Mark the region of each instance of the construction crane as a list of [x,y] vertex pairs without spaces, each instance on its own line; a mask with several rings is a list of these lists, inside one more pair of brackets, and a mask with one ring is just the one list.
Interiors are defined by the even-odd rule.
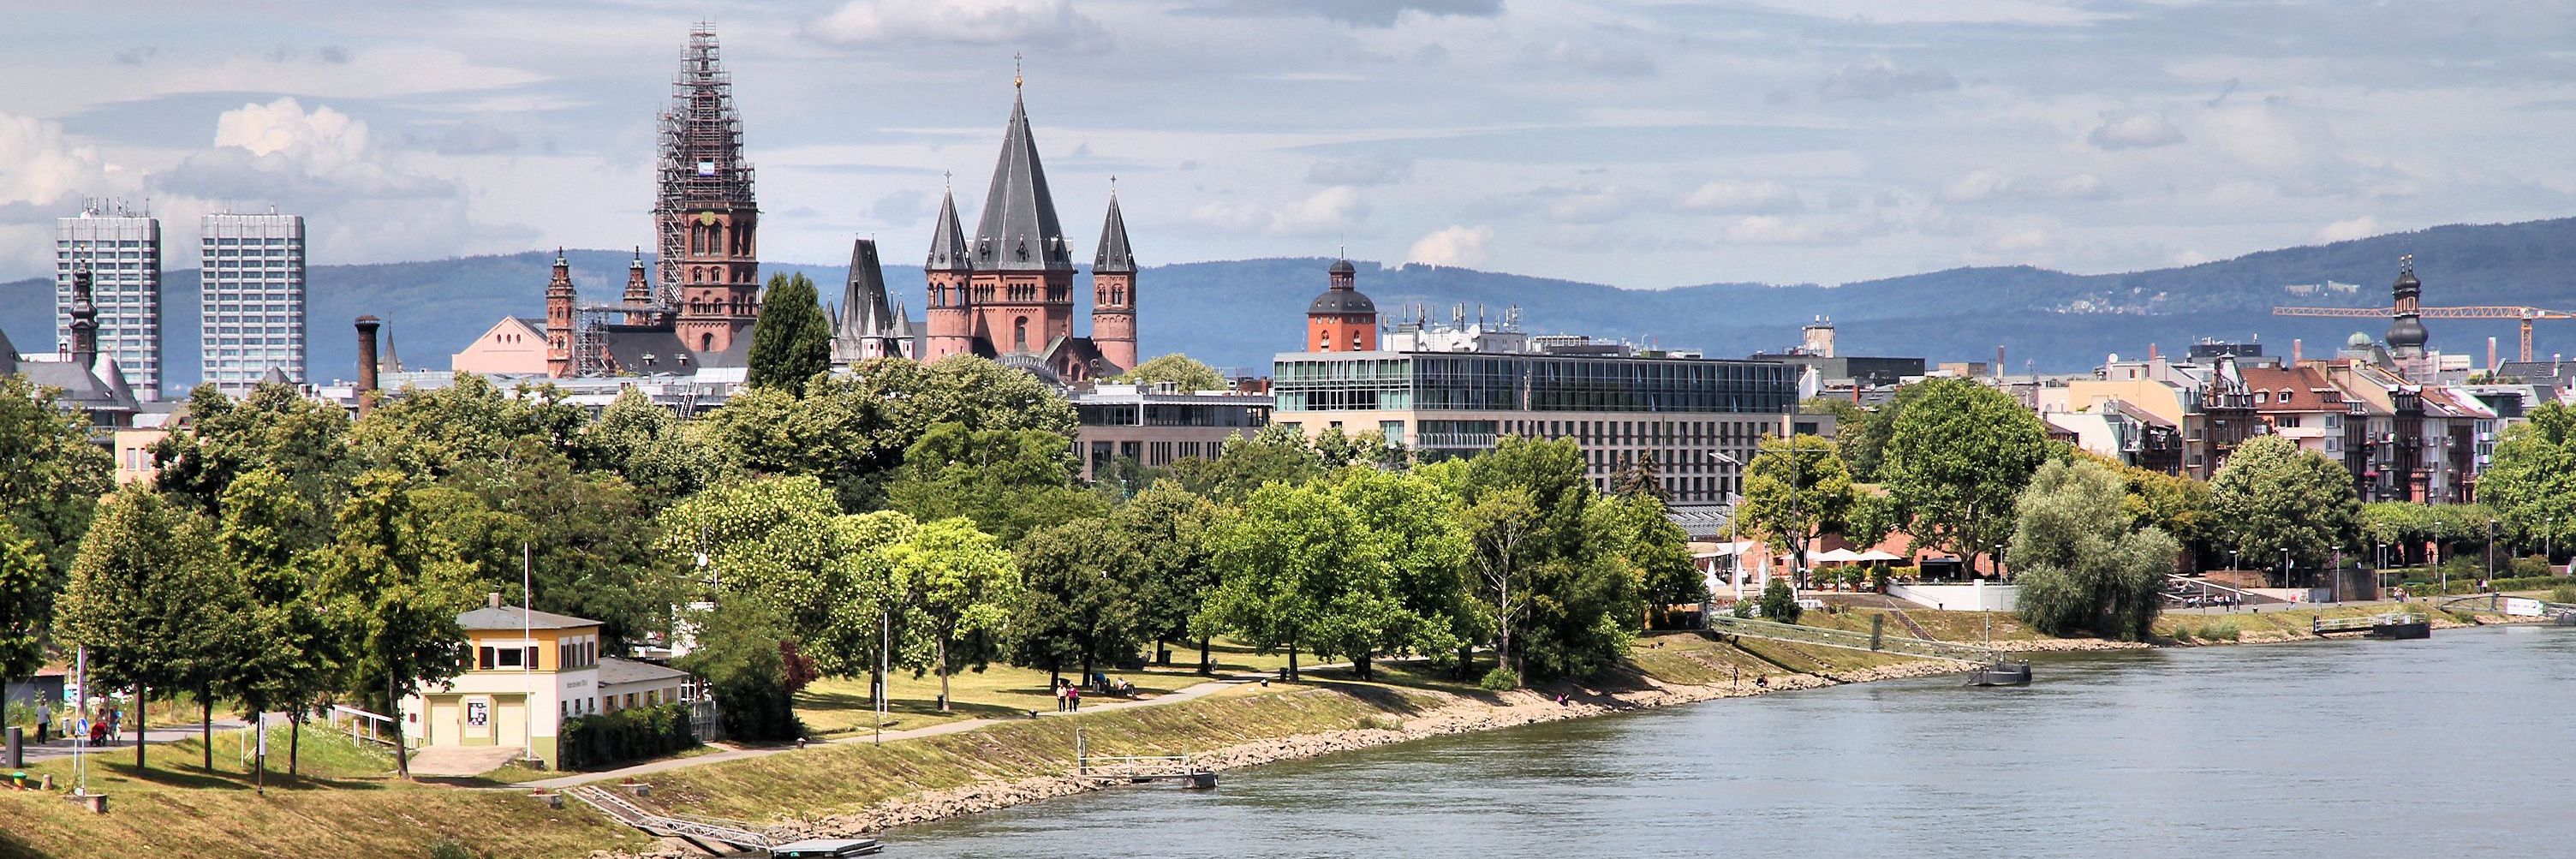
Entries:
[[[2525,306],[2496,305],[2487,306],[2418,307],[2418,315],[2428,319],[2511,319],[2519,322],[2519,361],[2526,362],[2533,361],[2533,322],[2537,320],[2563,320],[2576,319],[2576,313]],[[2387,319],[2395,315],[2392,308],[2276,307],[2271,311],[2277,316]]]

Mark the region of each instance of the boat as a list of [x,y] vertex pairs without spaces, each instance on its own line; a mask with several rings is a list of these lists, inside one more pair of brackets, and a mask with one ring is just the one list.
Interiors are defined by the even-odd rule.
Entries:
[[846,857],[874,855],[882,851],[883,845],[877,839],[811,839],[768,847],[769,856],[781,859],[807,859],[811,857]]
[[1981,665],[1970,672],[1967,685],[1973,687],[2026,686],[2032,682],[2032,670],[2029,661],[2008,661],[1998,655],[1992,662]]

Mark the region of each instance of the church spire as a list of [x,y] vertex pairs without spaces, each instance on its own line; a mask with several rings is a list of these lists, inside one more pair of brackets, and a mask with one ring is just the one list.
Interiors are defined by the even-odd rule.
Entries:
[[1015,89],[1014,105],[980,219],[972,251],[976,270],[1005,271],[1071,271],[1072,263],[1021,98]]
[[932,240],[925,269],[935,271],[962,271],[971,268],[971,260],[952,193],[944,191],[942,205],[937,217]]
[[1095,273],[1133,274],[1135,270],[1127,232],[1116,195],[1113,176],[1113,185],[1093,267]]
[[850,338],[877,336],[889,333],[893,327],[878,253],[874,240],[866,238],[855,239],[842,306],[840,336]]

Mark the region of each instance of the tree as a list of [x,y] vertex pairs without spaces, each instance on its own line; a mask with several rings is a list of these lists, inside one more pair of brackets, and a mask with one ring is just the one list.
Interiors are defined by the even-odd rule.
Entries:
[[[1220,514],[1215,504],[1182,488],[1175,480],[1154,483],[1112,512],[1109,523],[1115,538],[1129,550],[1126,577],[1135,593],[1139,639],[1157,644],[1156,662],[1170,664],[1169,642],[1192,638],[1191,621],[1219,583],[1205,546],[1205,533]],[[1210,671],[1209,640],[1197,635],[1200,671]]]
[[2209,484],[2183,475],[2173,475],[2117,462],[2089,452],[2079,452],[2077,456],[2095,461],[2112,470],[2124,482],[2126,493],[2122,506],[2129,515],[2133,529],[2153,525],[2177,542],[2186,556],[2195,556],[2209,545],[2217,528]]
[[595,421],[584,427],[574,443],[574,459],[581,469],[613,471],[634,487],[647,508],[657,511],[728,476],[734,465],[722,457],[716,447],[689,436],[681,419],[637,389],[630,388],[621,393]]
[[1219,523],[1209,534],[1210,557],[1223,582],[1205,607],[1205,625],[1227,631],[1262,652],[1287,651],[1289,679],[1301,677],[1299,651],[1357,654],[1380,632],[1394,606],[1380,547],[1366,535],[1366,526],[1348,506],[1317,487],[1270,484],[1254,492],[1236,514]]
[[328,690],[341,657],[315,590],[321,544],[307,541],[322,532],[321,517],[283,474],[261,468],[232,480],[218,506],[223,510],[216,536],[243,603],[237,622],[246,630],[241,649],[218,681],[219,691],[240,702],[249,717],[280,709],[290,712],[290,775],[300,767],[300,729],[310,704]]
[[[1582,451],[1570,440],[1538,440],[1512,437],[1501,440],[1493,451],[1465,461],[1461,466],[1426,469],[1428,478],[1453,485],[1466,510],[1473,511],[1492,493],[1526,492],[1530,509],[1524,534],[1515,547],[1513,577],[1528,596],[1519,606],[1518,619],[1500,626],[1512,636],[1511,666],[1533,677],[1580,676],[1622,658],[1644,608],[1639,579],[1619,553],[1618,541],[1602,536],[1616,532],[1586,475]],[[1463,516],[1472,535],[1479,529],[1472,519]]]
[[[379,468],[359,475],[337,517],[337,539],[322,560],[319,588],[337,635],[347,646],[349,689],[381,690],[386,713],[427,685],[451,679],[467,665],[466,639],[457,616],[472,604],[470,585],[474,572],[454,546],[446,542],[405,474]],[[407,755],[396,755],[400,777],[409,779]],[[395,720],[395,748],[404,748],[402,720]]]
[[1652,496],[1630,496],[1600,501],[1606,518],[1614,527],[1610,536],[1615,542],[1617,554],[1634,570],[1647,606],[1661,619],[1668,606],[1679,604],[1698,605],[1710,599],[1706,578],[1693,562],[1687,533],[1668,518],[1665,503]]
[[458,373],[447,387],[422,390],[406,389],[402,395],[385,401],[349,430],[351,456],[366,466],[431,478],[443,478],[471,463],[491,463],[528,449],[516,442],[526,438],[551,451],[568,451],[587,417],[586,410],[565,401],[565,392],[550,384],[523,383],[506,392],[478,373]]
[[2016,612],[2036,630],[2062,636],[2084,632],[2115,639],[2145,640],[2162,604],[2165,577],[2173,571],[2179,546],[2155,524],[2140,525],[2126,506],[2130,496],[2120,475],[2111,467],[2089,459],[2048,462],[2039,468],[2017,502],[2016,531],[2011,552],[2020,588]]
[[782,632],[798,640],[801,652],[814,658],[827,675],[846,676],[879,669],[880,627],[886,612],[896,612],[896,630],[906,629],[898,596],[902,589],[879,554],[882,548],[909,539],[917,525],[908,515],[889,511],[854,516],[841,513],[833,494],[813,477],[776,477],[726,482],[675,504],[657,518],[658,551],[669,556],[707,560],[693,571],[699,582],[729,607],[737,601],[758,603],[770,611]]
[[1489,492],[1459,513],[1461,522],[1471,541],[1470,560],[1479,575],[1486,616],[1495,633],[1498,661],[1504,667],[1512,666],[1511,638],[1533,594],[1527,544],[1541,517],[1532,495],[1526,488],[1512,487]]
[[1069,438],[1044,430],[975,430],[957,422],[937,425],[906,451],[895,481],[885,490],[891,506],[923,520],[963,516],[1003,541],[1014,541],[1043,524],[1105,514],[1101,497],[1073,487]]
[[1906,389],[1914,395],[1896,414],[1877,475],[1904,514],[1913,535],[1967,559],[1996,550],[2012,533],[2015,500],[2032,473],[2050,455],[2046,431],[2036,416],[2002,392],[1967,379],[1942,378]]
[[1025,587],[1009,625],[1012,662],[1034,668],[1045,668],[1055,678],[1068,664],[1078,666],[1086,683],[1097,661],[1115,661],[1134,652],[1137,645],[1139,609],[1131,568],[1136,564],[1132,552],[1106,519],[1086,518],[1034,530],[1020,541],[1014,553]]
[[33,540],[22,536],[14,524],[0,519],[0,678],[31,675],[42,663],[46,627],[50,620],[55,578]]
[[1812,435],[1798,435],[1783,439],[1763,439],[1759,453],[1745,471],[1744,494],[1738,526],[1752,533],[1767,535],[1773,548],[1794,553],[1796,568],[1802,577],[1808,568],[1807,555],[1811,542],[1826,532],[1844,530],[1856,503],[1856,489],[1833,443]]
[[962,518],[948,518],[922,524],[909,538],[880,549],[896,579],[907,588],[906,604],[916,607],[920,623],[933,644],[931,666],[941,679],[940,712],[950,711],[949,678],[956,668],[971,665],[979,671],[990,654],[987,647],[967,648],[970,636],[1003,631],[1013,605],[1022,598],[1022,580],[1013,559],[993,536],[975,528],[974,523]]
[[1225,377],[1212,367],[1180,353],[1171,353],[1142,361],[1135,368],[1116,378],[1118,382],[1147,384],[1162,383],[1173,384],[1181,391],[1225,390],[1230,387]]
[[670,605],[682,600],[675,554],[651,551],[649,529],[634,526],[650,517],[649,509],[630,484],[614,472],[576,470],[572,459],[532,438],[518,438],[501,457],[464,463],[440,482],[439,520],[453,543],[481,574],[482,590],[517,591],[525,577],[530,608],[602,621],[602,639],[612,647],[670,632]]
[[326,514],[344,496],[355,465],[350,450],[352,424],[346,410],[308,397],[295,386],[282,383],[262,383],[236,402],[208,384],[192,391],[184,419],[156,446],[155,457],[160,465],[155,478],[158,487],[192,503],[201,512],[220,517],[222,500],[232,482],[253,471],[266,471],[282,479],[317,516],[296,524],[300,532],[284,537],[305,545],[329,541],[330,522]]
[[[1852,399],[1840,397],[1817,396],[1804,399],[1799,403],[1797,409],[1800,414],[1819,415],[1831,415],[1835,420],[1835,434],[1838,439],[1848,438],[1863,432],[1871,412]],[[1848,461],[1851,451],[1846,447],[1842,451]]]
[[1907,406],[1927,392],[1926,385],[1919,384],[1900,387],[1888,401],[1866,412],[1860,421],[1839,424],[1837,433],[1838,447],[1856,480],[1864,482],[1885,482],[1887,478],[1879,473],[1887,447],[1897,422]]
[[756,603],[697,613],[691,622],[697,631],[692,652],[676,661],[679,668],[706,679],[717,702],[720,722],[728,738],[755,742],[793,739],[805,733],[793,710],[793,697],[801,687],[786,655],[795,651],[794,638],[770,609]]
[[140,484],[129,484],[112,495],[84,541],[54,619],[58,639],[86,648],[93,686],[135,688],[136,766],[143,767],[144,706],[154,690],[200,689],[239,643],[234,612],[239,604],[221,590],[227,576],[218,547],[201,516]]
[[[78,411],[54,408],[54,392],[37,389],[19,375],[0,375],[0,500],[0,517],[45,560],[45,576],[33,602],[22,606],[35,626],[42,627],[51,613],[51,596],[59,591],[101,497],[113,488],[113,460],[104,448],[91,440],[91,429]],[[0,660],[0,676],[16,675],[5,667],[7,660]]]
[[1477,640],[1484,627],[1467,582],[1463,563],[1470,542],[1455,513],[1455,499],[1445,487],[1425,477],[1349,467],[1339,474],[1332,493],[1360,519],[1385,564],[1394,613],[1374,640],[1361,640],[1362,652],[1352,653],[1359,678],[1373,678],[1372,656],[1379,653],[1419,653],[1444,661]]
[[1757,600],[1763,619],[1792,624],[1796,623],[1803,612],[1794,591],[1783,578],[1773,578],[1764,587]]
[[2436,538],[2435,515],[2426,505],[2411,502],[2386,501],[2365,503],[2361,506],[2357,520],[2359,535],[2366,541],[2365,549],[2381,545],[2389,547],[2388,556],[2378,560],[2382,564],[2403,564],[2417,555],[2408,551],[2410,547],[2419,546]]
[[1613,494],[1625,497],[1650,497],[1660,502],[1669,502],[1669,494],[1659,478],[1651,451],[1642,451],[1613,477]]
[[2493,462],[2476,483],[2479,500],[2493,508],[2498,517],[2532,541],[2555,546],[2569,545],[2569,536],[2576,533],[2576,410],[2551,400],[2527,412],[2525,421],[2506,427],[2493,452]]
[[1239,503],[1261,487],[1271,483],[1299,484],[1322,476],[1325,462],[1311,441],[1300,432],[1274,423],[1248,438],[1237,436],[1228,438],[1215,459],[1183,459],[1172,464],[1171,473],[1188,491],[1228,504]]
[[821,311],[814,283],[803,274],[773,273],[763,293],[746,360],[748,369],[746,381],[749,386],[779,388],[801,397],[811,377],[830,371],[831,324]]
[[2340,464],[2314,452],[2300,450],[2294,441],[2278,436],[2257,436],[2240,446],[2211,479],[2214,510],[2230,534],[2226,542],[2244,558],[2267,564],[2286,556],[2303,567],[2320,568],[2332,565],[2336,552],[2356,544],[2360,504],[2354,493],[2351,476]]

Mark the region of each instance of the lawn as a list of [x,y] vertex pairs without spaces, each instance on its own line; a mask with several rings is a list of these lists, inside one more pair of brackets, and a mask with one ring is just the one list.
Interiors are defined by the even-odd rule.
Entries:
[[[944,714],[938,708],[939,677],[898,672],[891,681],[891,713],[884,727],[888,730],[910,729],[970,718],[1023,718],[1028,711],[1053,711],[1055,704],[1048,671],[994,664],[982,671],[964,671],[950,678],[951,708]],[[867,676],[819,679],[798,695],[796,709],[810,734],[818,736],[844,735],[871,730],[874,716]],[[1196,648],[1174,650],[1175,666],[1150,665],[1140,671],[1120,671],[1097,665],[1096,669],[1134,684],[1141,698],[1182,690],[1210,679],[1194,672],[1189,666],[1197,657]],[[1287,663],[1286,653],[1260,654],[1239,645],[1221,641],[1213,643],[1210,654],[1220,674],[1274,671]],[[1078,665],[1059,675],[1068,680],[1080,681]],[[1311,654],[1302,660],[1313,665]]]
[[[419,856],[441,838],[454,838],[478,853],[501,857],[579,857],[596,848],[641,848],[645,839],[582,805],[553,810],[512,791],[472,791],[391,780],[389,756],[323,730],[306,730],[302,743],[301,778],[270,772],[265,796],[258,795],[238,762],[242,732],[217,732],[214,773],[197,769],[201,747],[193,740],[151,748],[149,770],[135,771],[130,747],[115,748],[90,762],[90,789],[110,797],[111,814],[92,815],[57,793],[0,790],[0,857],[69,857],[151,855],[206,857],[342,856]],[[55,759],[27,768],[32,776],[55,775],[58,788],[67,788],[73,771],[69,760]],[[286,738],[281,727],[271,740],[272,768],[283,770]]]

